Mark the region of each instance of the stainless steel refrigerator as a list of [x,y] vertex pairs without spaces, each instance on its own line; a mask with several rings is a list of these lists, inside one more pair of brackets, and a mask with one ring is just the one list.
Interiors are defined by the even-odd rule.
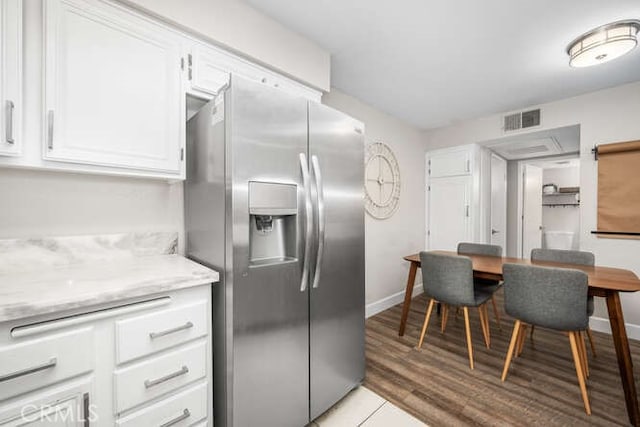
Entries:
[[364,378],[364,284],[363,125],[351,117],[323,105],[288,95],[260,84],[233,77],[228,87],[190,119],[187,126],[187,179],[185,187],[185,218],[188,256],[221,272],[221,282],[213,286],[214,372],[214,410],[216,426],[303,426],[326,410],[359,384]]

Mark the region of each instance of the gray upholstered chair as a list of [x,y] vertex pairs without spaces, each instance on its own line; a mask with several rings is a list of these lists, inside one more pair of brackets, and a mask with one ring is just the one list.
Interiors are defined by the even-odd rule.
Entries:
[[[531,251],[531,261],[553,262],[591,266],[595,265],[595,257],[593,253],[584,251],[547,249],[542,249],[538,248]],[[589,317],[593,315],[594,311],[594,300],[593,296],[589,296],[587,302],[587,313]],[[591,329],[588,326],[587,330],[587,334],[593,356],[596,356],[595,346]],[[531,336],[533,336],[534,328],[531,331]]]
[[[458,244],[457,251],[459,255],[482,255],[500,257],[502,256],[503,250],[501,246],[495,245],[463,242]],[[488,287],[492,293],[498,290],[501,286],[502,282],[488,279],[475,278],[473,283],[477,286],[484,287]],[[497,304],[493,295],[491,299],[496,322],[499,328],[501,328],[500,316]]]
[[468,307],[477,307],[479,312],[482,330],[486,346],[490,347],[490,338],[488,317],[485,303],[493,296],[491,290],[474,286],[473,277],[472,262],[468,257],[440,254],[429,252],[420,252],[424,292],[430,298],[421,333],[418,348],[421,348],[434,304],[438,302],[444,304],[443,317],[443,327],[444,327],[449,306],[462,307],[464,314],[466,337],[470,368],[474,370],[473,352],[470,328]]
[[588,280],[586,273],[576,270],[506,263],[503,267],[505,305],[506,313],[516,319],[503,370],[501,380],[505,381],[512,358],[517,351],[516,344],[524,333],[521,329],[524,324],[536,325],[547,328],[568,332],[572,353],[582,397],[587,414],[591,413],[585,382],[588,375],[586,364],[586,349],[582,333],[588,326],[587,306]]

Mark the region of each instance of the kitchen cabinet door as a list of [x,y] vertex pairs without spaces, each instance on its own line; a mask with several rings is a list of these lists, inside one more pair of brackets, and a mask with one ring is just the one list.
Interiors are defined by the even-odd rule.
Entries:
[[184,134],[184,97],[181,80],[181,51],[179,38],[171,31],[162,26],[115,5],[95,0],[48,0],[44,2],[45,61],[44,130],[44,158],[48,160],[164,172],[168,175],[182,175]]
[[427,238],[429,250],[448,250],[455,251],[459,242],[473,241],[471,222],[471,210],[470,203],[472,187],[471,177],[462,176],[457,177],[434,179],[430,180],[430,187],[427,192],[428,196],[427,204],[428,220],[428,234]]
[[16,156],[21,154],[22,148],[21,128],[22,104],[22,0],[1,0],[0,5],[0,131],[0,155]]
[[216,50],[199,45],[193,47],[192,52],[187,56],[188,74],[188,79],[190,82],[190,91],[196,95],[203,95],[208,99],[210,95],[215,96],[223,87],[229,83],[230,73],[230,68],[228,56]]
[[429,166],[430,176],[434,178],[454,176],[465,175],[470,175],[472,172],[472,150],[469,146],[458,149],[451,149],[441,150],[431,153],[429,157]]
[[80,381],[69,382],[57,387],[50,388],[30,395],[24,399],[0,411],[0,427],[35,427],[39,426],[56,427],[82,427],[93,424],[99,420],[98,409],[91,402],[93,390],[93,378],[89,377]]

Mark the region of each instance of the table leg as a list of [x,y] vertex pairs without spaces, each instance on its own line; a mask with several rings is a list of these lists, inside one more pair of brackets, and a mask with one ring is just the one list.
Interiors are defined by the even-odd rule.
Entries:
[[613,339],[617,356],[621,379],[625,396],[626,406],[630,422],[635,426],[640,426],[640,412],[638,406],[636,389],[634,379],[632,362],[628,340],[618,291],[607,291],[606,299]]
[[406,323],[410,307],[412,296],[413,289],[415,282],[416,273],[417,273],[418,264],[414,262],[411,262],[410,267],[408,278],[406,286],[401,318],[400,323],[399,332],[399,336],[403,336],[405,331]]

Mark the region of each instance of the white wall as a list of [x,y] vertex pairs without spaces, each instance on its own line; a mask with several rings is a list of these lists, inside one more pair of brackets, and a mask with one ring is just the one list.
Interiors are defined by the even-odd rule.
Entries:
[[[595,252],[597,264],[630,269],[640,275],[640,240],[605,239],[596,237],[589,232],[596,229],[597,209],[597,165],[590,151],[594,145],[621,141],[636,140],[640,138],[640,121],[638,117],[640,110],[640,81],[632,84],[625,85],[537,106],[541,108],[543,120],[542,129],[549,129],[576,124],[580,124],[580,185],[581,189],[580,230],[580,245],[581,249]],[[448,127],[425,132],[424,137],[429,149],[445,147],[495,139],[504,136],[501,127],[503,113],[467,121]],[[622,295],[623,308],[628,330],[631,336],[640,339],[640,293]],[[597,298],[595,317],[607,318],[604,302]],[[606,323],[592,318],[592,327],[606,329]]]
[[96,234],[142,231],[180,231],[180,250],[184,244],[183,231],[184,225],[182,209],[182,184],[170,185],[163,181],[65,173],[10,169],[2,168],[0,172],[0,199],[2,203],[0,210],[0,239],[49,236]]
[[314,43],[292,31],[243,2],[237,0],[120,0],[200,35],[222,46],[230,49],[240,54],[324,91],[328,91],[330,87],[330,54]]
[[[392,148],[399,164],[401,177],[401,190],[399,208],[391,218],[384,220],[376,220],[367,214],[365,219],[366,237],[366,292],[367,314],[369,315],[402,301],[407,278],[409,264],[401,258],[406,255],[421,251],[424,246],[424,150],[422,136],[418,129],[369,106],[352,97],[333,89],[330,93],[324,95],[323,103],[342,111],[365,123],[367,143],[380,140]],[[422,283],[419,275],[415,283]]]
[[[544,228],[544,232],[561,231],[574,233],[573,249],[579,249],[580,225],[580,208],[573,206],[558,206],[554,207],[545,205],[542,209],[542,224]],[[579,186],[580,180],[580,174],[579,167],[566,167],[564,168],[553,168],[543,169],[543,184],[555,184],[559,187],[574,187]],[[573,197],[571,196],[561,196],[565,202],[565,197]],[[547,199],[542,202],[549,202]],[[556,198],[559,196],[551,196]]]

